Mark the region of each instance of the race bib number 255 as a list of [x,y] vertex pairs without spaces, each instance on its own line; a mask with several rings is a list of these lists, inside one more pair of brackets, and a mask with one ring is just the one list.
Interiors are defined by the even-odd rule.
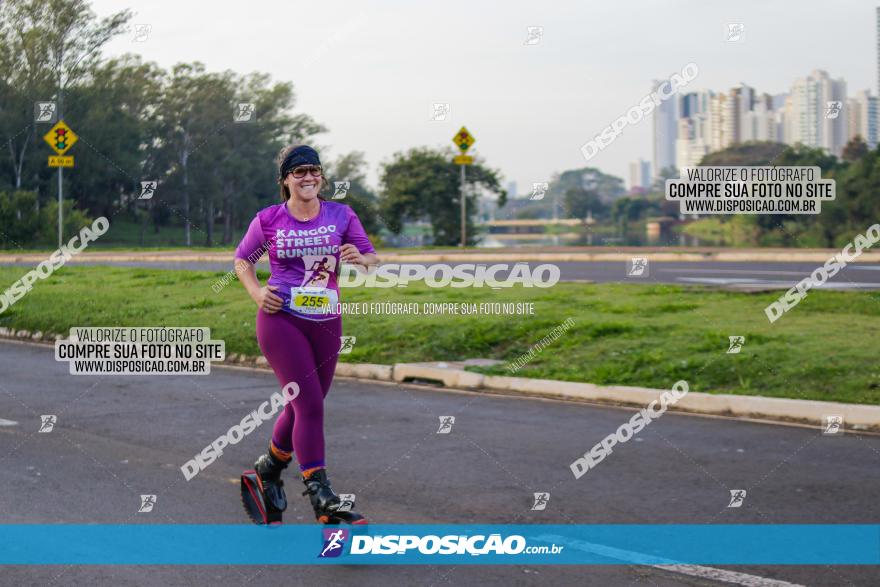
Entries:
[[305,314],[333,314],[338,298],[334,290],[326,288],[296,288],[291,290],[291,309],[297,312]]

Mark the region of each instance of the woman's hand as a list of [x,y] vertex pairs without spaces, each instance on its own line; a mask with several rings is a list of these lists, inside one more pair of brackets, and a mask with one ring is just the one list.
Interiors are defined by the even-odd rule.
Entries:
[[272,292],[278,289],[276,286],[268,285],[259,289],[254,299],[260,309],[270,314],[278,312],[281,308],[283,302],[281,298]]
[[346,263],[366,265],[364,257],[358,250],[356,246],[350,243],[341,245],[340,250],[340,259]]

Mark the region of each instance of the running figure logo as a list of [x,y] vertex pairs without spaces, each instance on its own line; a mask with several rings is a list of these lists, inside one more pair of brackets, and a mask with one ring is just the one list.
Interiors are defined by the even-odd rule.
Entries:
[[344,549],[344,545],[349,536],[349,530],[343,529],[323,529],[324,543],[321,551],[317,558],[322,558],[339,557],[342,553]]
[[746,496],[746,490],[732,489],[734,490],[730,490],[730,502],[727,507],[730,508],[737,508],[741,507],[743,503]]
[[327,287],[329,279],[331,273],[335,271],[335,257],[329,256],[303,256],[304,266],[308,268],[306,270],[306,275],[303,282],[303,287],[316,287],[323,288]]
[[841,101],[828,101],[827,106],[825,112],[825,119],[837,119],[842,110],[843,104]]
[[41,425],[38,431],[40,433],[50,433],[53,429],[57,421],[57,415],[41,415]]
[[340,504],[336,511],[343,512],[347,512],[351,511],[354,507],[355,499],[355,494],[346,494],[344,493],[339,495],[340,500]]
[[842,435],[844,431],[844,420],[843,415],[824,415],[823,418],[822,435]]
[[341,336],[340,338],[341,344],[339,354],[350,354],[356,342],[356,337],[352,336]]
[[532,193],[529,198],[531,200],[542,200],[549,188],[549,184],[546,182],[538,182],[533,184],[533,188]]
[[737,42],[742,40],[744,31],[744,24],[740,23],[733,23],[728,25],[727,41],[731,42]]
[[145,42],[148,38],[151,32],[152,28],[152,24],[134,24],[134,36],[131,42]]
[[347,192],[350,188],[350,181],[339,181],[334,183],[335,190],[332,199],[343,199],[347,196]]
[[445,121],[447,116],[450,112],[450,105],[447,103],[433,103],[430,118],[431,121]]
[[726,354],[736,354],[740,353],[741,349],[744,344],[745,340],[744,336],[729,336],[729,347]]
[[527,26],[527,38],[524,43],[524,45],[537,45],[542,40],[543,34],[543,26]]
[[56,103],[52,102],[35,102],[35,122],[44,123],[54,122],[56,115]]
[[156,504],[156,495],[141,495],[141,504],[138,510],[138,513],[147,513],[151,512]]
[[455,420],[455,416],[440,416],[440,426],[436,433],[439,434],[447,434],[451,432]]
[[627,277],[648,277],[648,258],[634,257],[629,261],[627,263]]
[[153,199],[152,198],[157,188],[158,180],[153,180],[149,181],[141,181],[141,191],[140,195],[138,199],[143,200]]
[[531,508],[534,511],[538,511],[545,510],[547,505],[549,501],[550,496],[549,492],[535,492],[534,495],[534,502]]
[[234,111],[233,122],[238,123],[255,121],[255,103],[239,103]]

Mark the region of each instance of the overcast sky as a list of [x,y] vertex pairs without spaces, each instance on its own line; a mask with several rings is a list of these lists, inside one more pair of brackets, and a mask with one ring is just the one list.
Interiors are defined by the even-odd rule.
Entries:
[[[97,0],[92,7],[101,17],[129,6],[136,14],[131,23],[152,25],[148,40],[134,43],[129,34],[112,41],[105,54],[138,53],[166,68],[178,62],[202,61],[211,70],[259,71],[294,83],[299,110],[307,112],[329,129],[318,141],[330,147],[324,158],[355,150],[363,151],[371,167],[369,179],[375,184],[379,165],[397,151],[420,145],[446,146],[462,124],[478,139],[472,149],[524,192],[558,172],[587,165],[579,148],[650,90],[650,80],[665,78],[693,60],[700,74],[687,88],[725,90],[741,82],[772,94],[788,91],[793,80],[819,68],[847,81],[848,94],[877,86],[875,0],[820,1],[808,0],[739,0],[733,1],[671,0],[544,2],[449,0],[442,2],[297,2],[267,1]],[[628,180],[628,163],[638,158],[651,159],[651,122],[647,118],[618,137],[616,141],[588,163]],[[430,121],[431,103],[450,103],[450,114],[444,122]],[[727,23],[743,23],[745,32],[740,42],[727,41]],[[537,45],[525,45],[528,26],[543,26],[543,37]]]

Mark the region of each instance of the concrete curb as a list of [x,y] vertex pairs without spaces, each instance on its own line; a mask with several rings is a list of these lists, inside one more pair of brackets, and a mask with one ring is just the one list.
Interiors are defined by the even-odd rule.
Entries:
[[[628,405],[644,407],[660,398],[660,394],[667,390],[624,386],[603,386],[586,383],[516,377],[486,375],[449,367],[440,367],[432,363],[399,363],[392,365],[361,363],[337,363],[336,376],[368,380],[396,382],[424,382],[439,383],[448,388],[477,391],[484,390],[491,392],[583,401],[613,405]],[[880,431],[880,405],[870,405],[770,397],[690,392],[670,408],[675,411],[775,421],[804,423],[820,426],[827,415],[842,415],[846,429]],[[0,327],[0,338],[4,338],[51,344],[56,340],[63,340],[65,335],[12,329]],[[269,369],[266,359],[230,352],[223,363]]]
[[[477,390],[482,389],[564,399],[574,399],[607,404],[645,406],[660,398],[660,394],[668,390],[623,386],[600,386],[596,384],[527,378],[483,375],[456,369],[438,367],[423,363],[393,365],[393,377],[394,381],[417,380],[442,382],[444,386]],[[841,415],[847,428],[880,431],[880,406],[783,398],[690,392],[671,408],[676,411],[757,419],[808,423],[820,426],[825,415]]]

